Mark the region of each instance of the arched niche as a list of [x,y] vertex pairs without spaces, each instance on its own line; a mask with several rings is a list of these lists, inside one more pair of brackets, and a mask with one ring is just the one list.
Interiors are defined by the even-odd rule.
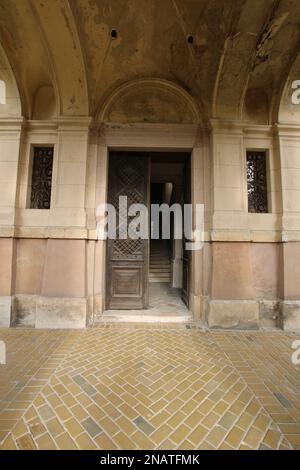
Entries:
[[22,114],[21,103],[19,94],[15,79],[10,66],[2,48],[0,47],[0,117],[20,117]]
[[33,113],[32,118],[35,120],[49,120],[57,116],[57,109],[55,95],[53,87],[50,85],[46,85],[38,88],[38,89],[35,95],[33,107]]
[[182,88],[177,85],[165,80],[153,79],[140,79],[125,84],[116,89],[105,102],[98,114],[98,120],[102,122],[121,123],[144,123],[195,124],[200,122],[200,117],[198,107],[191,96]]

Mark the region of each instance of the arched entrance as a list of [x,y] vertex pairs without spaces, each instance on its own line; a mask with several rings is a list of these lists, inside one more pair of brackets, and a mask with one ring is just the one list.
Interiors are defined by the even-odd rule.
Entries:
[[[127,195],[130,202],[148,204],[159,202],[179,203],[192,202],[193,197],[191,181],[196,174],[191,175],[195,154],[193,150],[199,138],[199,112],[191,97],[177,85],[161,80],[139,80],[125,85],[112,94],[99,114],[99,119],[105,122],[101,127],[98,144],[102,149],[97,152],[105,159],[105,170],[107,174],[105,201],[116,204],[119,195]],[[108,316],[124,311],[128,320],[129,312],[150,317],[152,312],[167,319],[168,315],[185,321],[192,318],[188,308],[194,310],[193,275],[193,255],[187,255],[182,249],[182,241],[174,240],[174,233],[171,233],[171,239],[163,244],[161,240],[131,241],[127,243],[123,240],[109,241],[103,247],[105,274],[103,278],[103,308]]]

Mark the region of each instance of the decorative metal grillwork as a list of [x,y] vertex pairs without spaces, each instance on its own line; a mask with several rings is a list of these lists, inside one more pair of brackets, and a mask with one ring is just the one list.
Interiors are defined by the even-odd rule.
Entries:
[[248,211],[251,213],[267,213],[268,211],[267,177],[266,152],[248,151],[247,154],[247,172],[248,194]]
[[51,200],[52,171],[53,167],[53,147],[34,147],[33,163],[32,174],[31,195],[30,208],[35,209],[49,209]]
[[120,259],[125,258],[138,258],[142,256],[143,252],[143,243],[141,239],[134,240],[132,231],[130,229],[130,222],[135,218],[128,216],[127,211],[122,207],[119,208],[119,196],[127,196],[127,209],[133,204],[144,203],[144,191],[143,186],[146,175],[144,173],[144,166],[138,157],[127,157],[123,155],[121,157],[115,157],[115,172],[114,176],[116,183],[117,190],[111,200],[116,210],[117,219],[118,223],[117,228],[117,236],[119,236],[122,229],[128,228],[128,238],[124,240],[122,239],[112,240],[112,253],[114,257]]

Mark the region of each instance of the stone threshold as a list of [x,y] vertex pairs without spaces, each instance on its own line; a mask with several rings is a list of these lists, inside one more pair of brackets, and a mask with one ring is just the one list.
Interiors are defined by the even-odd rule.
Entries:
[[188,311],[186,315],[167,315],[163,313],[159,314],[149,314],[147,310],[130,311],[126,310],[125,311],[121,310],[117,311],[113,310],[106,311],[94,321],[95,324],[104,323],[170,323],[180,323],[184,324],[187,323],[191,323],[193,320],[192,314]]

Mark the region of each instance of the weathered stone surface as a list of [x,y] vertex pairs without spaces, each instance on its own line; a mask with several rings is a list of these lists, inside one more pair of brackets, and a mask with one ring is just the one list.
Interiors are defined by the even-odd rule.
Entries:
[[10,296],[0,296],[0,327],[2,328],[6,328],[10,327],[11,321],[11,311],[12,313],[14,299]]
[[36,319],[35,328],[55,328],[59,329],[72,328],[78,329],[86,327],[87,307],[87,303],[86,299],[65,298],[39,297],[37,301]]
[[264,300],[259,302],[259,320],[260,326],[275,327],[279,327],[280,325],[280,302],[278,301],[268,301]]
[[300,331],[300,301],[283,301],[281,304],[281,318],[282,326],[285,331]]
[[35,327],[36,306],[38,297],[35,295],[16,295],[15,298],[14,307],[12,315],[12,325],[14,326]]
[[259,306],[258,302],[244,301],[211,301],[209,305],[208,318],[208,324],[210,328],[219,328],[232,329],[236,328],[245,329],[251,329],[258,328],[259,324]]

